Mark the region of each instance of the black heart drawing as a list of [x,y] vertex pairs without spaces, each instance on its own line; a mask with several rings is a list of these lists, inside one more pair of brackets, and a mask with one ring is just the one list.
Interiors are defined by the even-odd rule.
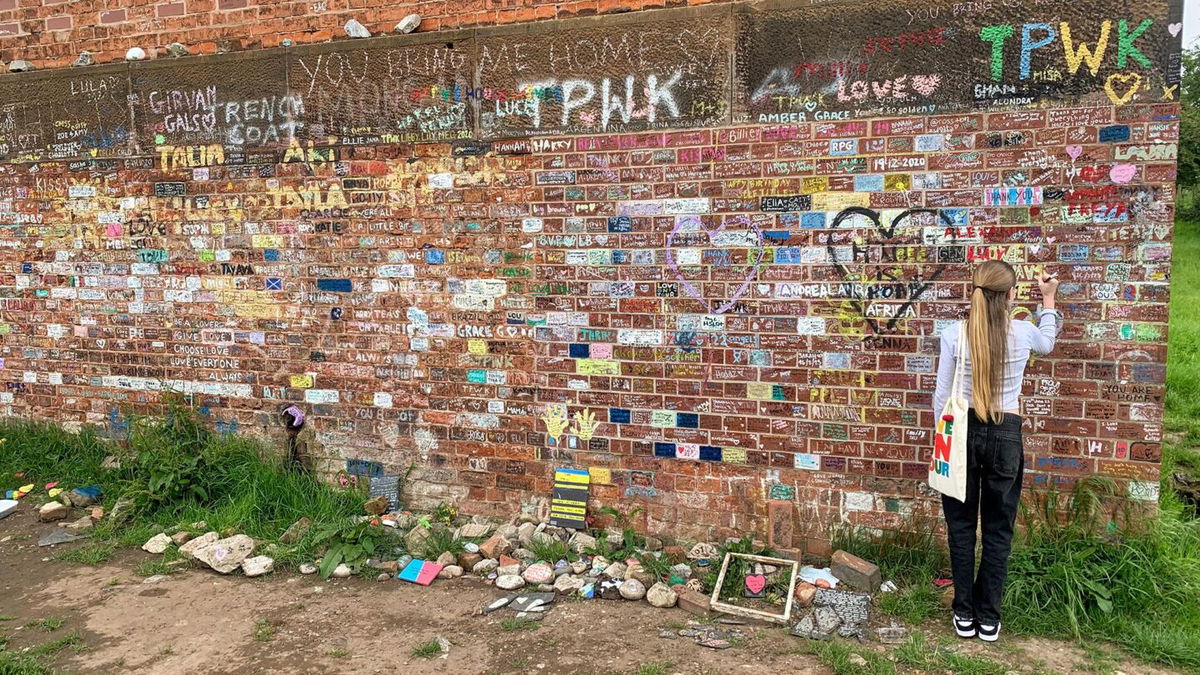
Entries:
[[[893,239],[897,230],[906,219],[915,214],[934,214],[949,228],[955,228],[954,222],[942,211],[929,208],[914,208],[903,211],[893,219],[889,225],[882,225],[879,212],[863,207],[849,207],[839,212],[832,222],[830,230],[836,230],[844,220],[856,215],[861,215],[870,220],[877,232],[883,236],[884,241],[877,244],[886,244]],[[908,310],[946,269],[947,265],[937,265],[931,275],[923,279],[920,277],[910,282],[909,297],[902,303],[894,316],[888,320],[882,330],[880,323],[873,317],[867,316],[863,302],[856,298],[849,298],[852,307],[867,323],[876,335],[893,334],[900,319],[906,316]],[[843,281],[850,281],[850,273],[846,266],[837,260],[835,247],[831,236],[827,234],[826,241],[829,258]],[[923,281],[919,286],[910,284]]]

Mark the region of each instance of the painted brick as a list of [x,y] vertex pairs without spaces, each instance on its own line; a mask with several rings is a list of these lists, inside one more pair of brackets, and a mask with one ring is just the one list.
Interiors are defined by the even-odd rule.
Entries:
[[98,16],[98,19],[101,24],[110,24],[124,22],[127,18],[127,11],[124,9],[117,9],[115,10],[111,10],[101,11]]
[[156,5],[156,17],[161,18],[178,17],[186,14],[186,2],[172,2]]
[[17,6],[17,0],[0,0],[0,11],[15,9]]
[[45,24],[46,30],[67,30],[73,27],[73,16],[57,16],[55,17],[50,17],[45,20]]
[[249,0],[217,0],[217,10],[232,10],[245,8],[249,6]]
[[6,23],[0,23],[0,37],[16,36],[21,34],[21,24],[18,22],[8,22]]

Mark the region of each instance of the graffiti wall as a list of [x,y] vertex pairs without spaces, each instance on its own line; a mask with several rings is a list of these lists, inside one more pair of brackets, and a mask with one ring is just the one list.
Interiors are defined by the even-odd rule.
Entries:
[[[1006,259],[1028,283],[1044,268],[1060,274],[1066,326],[1055,354],[1030,363],[1023,402],[1029,486],[1068,487],[1088,473],[1116,477],[1132,500],[1157,499],[1178,115],[1180,4],[1107,0],[1082,7],[1026,0],[1007,3],[929,2],[724,5],[17,75],[0,76],[0,412],[125,432],[127,411],[154,408],[168,391],[188,396],[220,431],[281,435],[285,407],[306,416],[304,449],[316,469],[350,483],[414,470],[407,484],[414,500],[456,500],[465,512],[504,513],[533,497],[548,497],[555,467],[589,469],[594,503],[643,504],[652,530],[722,534],[768,531],[778,547],[820,549],[823,532],[837,522],[889,528],[936,505],[923,482],[932,445],[930,408],[939,333],[964,313],[971,262]],[[1012,318],[1030,320],[1037,292],[1024,283]]]

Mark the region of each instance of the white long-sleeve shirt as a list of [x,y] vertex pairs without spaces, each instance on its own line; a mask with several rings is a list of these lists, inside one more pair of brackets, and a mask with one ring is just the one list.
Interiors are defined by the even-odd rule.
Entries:
[[[1026,321],[1011,321],[1010,326],[1007,358],[1003,372],[1001,404],[1003,411],[1018,411],[1025,367],[1031,352],[1041,355],[1048,354],[1053,350],[1058,333],[1061,329],[1060,314],[1053,310],[1039,310],[1037,325]],[[937,383],[933,399],[933,408],[936,415],[940,414],[950,396],[959,349],[967,349],[962,385],[963,395],[970,407],[972,400],[972,380],[969,344],[960,344],[961,321],[942,331]]]

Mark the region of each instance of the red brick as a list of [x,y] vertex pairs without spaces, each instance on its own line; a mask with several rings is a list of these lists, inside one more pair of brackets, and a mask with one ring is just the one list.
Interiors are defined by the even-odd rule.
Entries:
[[47,18],[45,21],[45,29],[50,31],[57,30],[66,30],[72,28],[73,24],[73,17],[68,15]]
[[878,589],[882,582],[881,573],[877,565],[845,551],[839,550],[833,554],[831,562],[831,571],[833,575],[846,584],[861,591],[874,592]]
[[98,19],[101,24],[110,24],[124,22],[127,18],[127,11],[124,9],[118,9],[114,10],[100,11]]
[[156,16],[159,18],[165,18],[182,16],[186,14],[186,6],[185,2],[173,2],[156,5]]
[[249,0],[217,0],[217,10],[232,10],[246,8],[249,4]]
[[0,0],[0,11],[15,9],[17,6],[17,0]]
[[9,22],[7,23],[0,23],[0,37],[15,36],[21,34],[21,24],[17,22]]

